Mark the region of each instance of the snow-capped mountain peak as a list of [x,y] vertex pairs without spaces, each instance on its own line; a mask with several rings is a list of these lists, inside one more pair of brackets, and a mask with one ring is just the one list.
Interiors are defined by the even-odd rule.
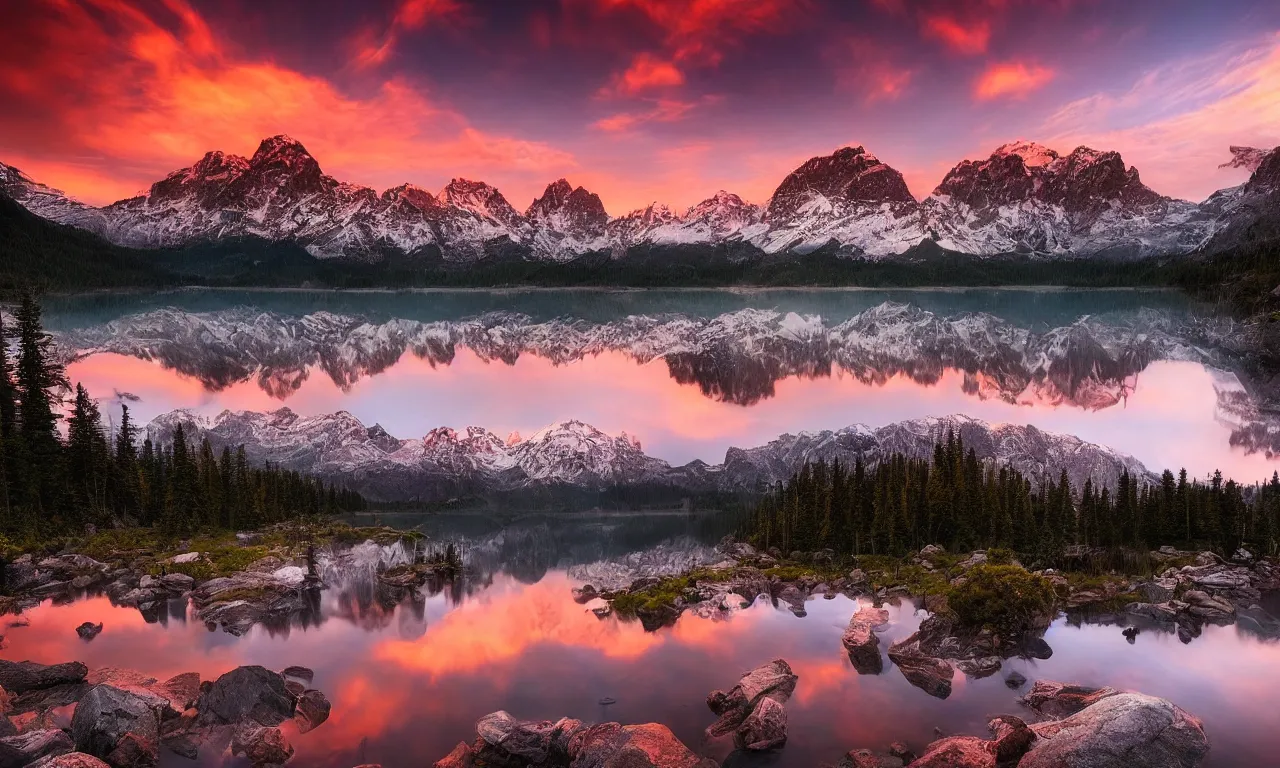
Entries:
[[1056,151],[1037,143],[1024,140],[1019,140],[1001,145],[993,152],[992,157],[1006,157],[1012,155],[1019,156],[1027,168],[1044,166],[1060,158]]

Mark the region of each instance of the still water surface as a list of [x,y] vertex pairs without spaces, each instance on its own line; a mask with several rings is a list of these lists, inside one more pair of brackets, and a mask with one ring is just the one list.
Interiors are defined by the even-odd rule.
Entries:
[[1280,427],[1254,404],[1240,378],[1233,324],[1169,291],[912,290],[908,291],[495,291],[386,293],[191,291],[61,298],[49,302],[46,318],[70,360],[69,373],[113,410],[125,401],[142,421],[180,407],[213,416],[225,409],[269,411],[285,406],[306,417],[344,410],[401,438],[420,437],[435,427],[481,426],[499,434],[530,434],[556,421],[578,419],[609,433],[636,436],[648,454],[678,465],[696,459],[719,464],[727,448],[759,446],[782,434],[962,413],[996,423],[1032,424],[1047,431],[1072,434],[1135,456],[1153,470],[1184,467],[1199,478],[1219,469],[1240,481],[1262,480],[1280,467]]
[[[801,678],[789,708],[791,740],[781,752],[741,764],[809,767],[860,747],[884,748],[897,739],[918,750],[941,732],[983,734],[989,716],[1022,711],[1002,679],[1013,669],[1035,679],[1054,679],[1131,689],[1166,697],[1202,718],[1212,746],[1206,766],[1270,765],[1275,753],[1275,714],[1280,706],[1280,646],[1231,627],[1209,627],[1187,646],[1172,635],[1146,630],[1130,645],[1116,626],[1054,624],[1046,635],[1053,657],[1041,661],[1011,660],[1000,675],[977,681],[956,675],[952,696],[940,701],[911,686],[888,660],[881,675],[858,675],[839,644],[842,629],[857,606],[849,597],[810,600],[803,619],[763,601],[722,621],[686,614],[672,627],[648,634],[636,623],[597,618],[569,596],[581,568],[600,569],[641,551],[666,557],[700,549],[721,533],[717,521],[682,515],[629,515],[549,517],[504,522],[488,518],[400,516],[380,520],[401,525],[418,523],[436,539],[457,541],[475,559],[478,575],[467,584],[389,608],[379,606],[368,583],[335,584],[323,592],[318,620],[285,628],[256,627],[239,639],[188,619],[184,602],[174,601],[165,620],[148,625],[137,610],[113,607],[105,596],[30,610],[30,627],[7,629],[5,658],[135,668],[160,679],[190,670],[208,679],[241,664],[310,666],[316,672],[314,684],[334,702],[330,721],[306,735],[290,735],[297,750],[296,765],[340,768],[371,761],[393,768],[416,768],[442,757],[460,740],[473,738],[476,719],[500,708],[525,718],[665,723],[692,748],[721,760],[728,757],[728,744],[704,742],[701,731],[715,719],[703,702],[711,689],[730,687],[742,672],[774,657],[786,658]],[[909,602],[893,607],[882,647],[914,630],[922,617]],[[104,622],[103,634],[86,644],[73,629],[85,620]],[[168,754],[166,765],[192,764]],[[211,754],[201,764],[218,764]]]

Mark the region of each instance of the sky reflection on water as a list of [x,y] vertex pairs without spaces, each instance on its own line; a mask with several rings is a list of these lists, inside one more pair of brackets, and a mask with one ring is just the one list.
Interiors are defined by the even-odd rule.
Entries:
[[[297,663],[316,670],[315,684],[334,704],[331,719],[314,732],[294,737],[298,765],[344,768],[367,760],[395,768],[421,765],[443,756],[457,741],[473,738],[476,718],[502,708],[520,717],[663,722],[695,749],[723,759],[728,745],[704,743],[700,732],[715,719],[703,704],[708,691],[733,684],[740,672],[774,657],[787,658],[801,678],[790,707],[791,739],[769,765],[811,766],[856,747],[880,747],[899,739],[918,749],[933,738],[934,727],[946,733],[984,733],[988,716],[1021,711],[1002,677],[1015,668],[1029,677],[1111,685],[1167,697],[1202,718],[1213,745],[1207,766],[1262,765],[1274,755],[1273,715],[1280,703],[1280,649],[1230,627],[1210,627],[1188,646],[1172,635],[1147,631],[1129,646],[1117,627],[1053,625],[1046,638],[1055,651],[1048,661],[1009,661],[1001,675],[979,681],[956,675],[953,695],[943,702],[911,687],[889,662],[880,676],[860,676],[852,669],[838,639],[856,604],[846,597],[812,600],[803,619],[763,602],[724,621],[685,615],[674,627],[646,634],[638,624],[597,618],[569,597],[573,582],[561,571],[552,571],[532,585],[501,574],[457,603],[444,593],[385,611],[340,590],[325,591],[320,624],[284,632],[257,627],[240,639],[174,615],[165,626],[145,623],[136,610],[112,607],[105,597],[62,606],[44,605],[29,612],[30,627],[8,629],[5,657],[50,663],[78,659],[92,667],[127,666],[159,678],[194,670],[209,679],[238,665],[254,663],[277,669]],[[920,618],[909,604],[894,608],[882,648],[913,630]],[[106,630],[90,644],[79,640],[73,628],[84,620],[103,621]],[[611,707],[597,703],[606,696],[618,699]]]

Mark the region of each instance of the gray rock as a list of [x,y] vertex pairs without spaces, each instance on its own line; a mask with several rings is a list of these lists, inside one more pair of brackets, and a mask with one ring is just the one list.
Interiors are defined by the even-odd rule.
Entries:
[[549,721],[519,721],[503,710],[484,716],[476,725],[477,734],[487,745],[498,749],[503,753],[533,764],[545,763],[550,753],[551,740],[556,724]]
[[470,745],[464,742],[459,742],[451,752],[444,758],[434,763],[433,768],[472,768],[475,764],[475,755]]
[[0,768],[21,768],[46,757],[66,754],[74,751],[75,747],[70,737],[63,730],[49,729],[29,731],[0,739]]
[[235,728],[231,743],[231,751],[234,756],[246,758],[254,768],[283,765],[294,755],[294,749],[279,728],[262,726],[255,723],[246,721],[241,723]]
[[956,662],[956,668],[969,677],[980,679],[994,675],[1000,671],[1003,664],[999,656],[986,656],[972,659],[965,659]]
[[1132,615],[1139,616],[1162,622],[1173,622],[1177,616],[1177,611],[1171,606],[1167,604],[1139,603],[1130,603],[1124,609],[1125,613]]
[[171,592],[178,593],[189,591],[194,587],[194,578],[186,574],[180,573],[169,573],[159,578],[160,585]]
[[167,709],[168,703],[155,697],[148,699],[136,693],[107,685],[99,685],[90,690],[78,704],[72,719],[71,731],[77,750],[114,762],[109,757],[117,748],[125,734],[133,734],[151,745],[153,765],[159,735],[161,708]]
[[953,668],[945,661],[923,655],[896,653],[892,646],[889,651],[889,657],[911,684],[932,696],[942,699],[948,698],[952,690]]
[[879,674],[883,669],[883,663],[879,649],[879,639],[873,631],[886,625],[888,621],[888,610],[865,606],[855,612],[842,636],[841,640],[856,671],[862,674]]
[[290,666],[280,671],[281,675],[287,678],[294,679],[309,685],[314,681],[314,671],[309,668],[298,666]]
[[88,674],[88,668],[78,661],[53,665],[43,665],[28,661],[18,662],[0,660],[0,686],[12,694],[19,694],[38,689],[47,688],[57,685],[82,682]]
[[329,717],[331,710],[331,705],[323,693],[317,690],[311,689],[306,691],[297,699],[295,719],[298,725],[299,733],[306,733],[324,723]]
[[998,766],[1016,766],[1025,753],[1031,748],[1037,738],[1033,730],[1020,718],[1009,715],[1000,715],[988,722],[988,727],[995,738],[987,747],[994,755]]
[[734,733],[734,743],[737,748],[749,751],[761,751],[779,748],[785,745],[788,736],[785,703],[786,698],[778,691],[757,700],[751,712]]
[[93,639],[103,631],[103,623],[94,624],[90,622],[85,622],[76,628],[77,635],[87,641]]
[[996,768],[995,755],[987,749],[989,742],[978,737],[966,736],[958,736],[941,739],[930,744],[924,753],[910,764],[911,768]]
[[1159,578],[1138,585],[1136,591],[1143,596],[1145,602],[1157,604],[1167,602],[1173,598],[1177,585],[1176,579]]
[[1236,614],[1236,608],[1227,600],[1212,596],[1205,592],[1197,590],[1190,590],[1183,595],[1183,599],[1188,605],[1187,612],[1199,619],[1210,622],[1230,622]]
[[1058,718],[1070,716],[1119,692],[1109,687],[1098,688],[1044,680],[1037,680],[1027,694],[1020,699],[1021,703],[1041,715]]
[[1038,738],[1036,745],[1022,758],[1019,768],[1193,768],[1199,765],[1209,748],[1208,740],[1198,720],[1166,700],[1135,693],[1119,693],[1107,697],[1060,721],[1039,723],[1032,726]]
[[247,720],[263,726],[272,727],[292,718],[295,713],[295,697],[286,689],[284,677],[261,666],[242,666],[227,672],[211,684],[208,690],[201,695],[196,705],[199,712],[198,723],[202,725],[237,724]]
[[572,764],[573,768],[715,768],[715,762],[699,757],[678,740],[666,726],[653,723],[638,725],[618,726],[615,722],[587,729],[578,739]]
[[[794,691],[798,679],[787,662],[781,659],[776,659],[749,672],[729,691],[713,691],[707,698],[708,707],[720,718],[706,729],[709,738],[717,738],[739,730],[755,711],[758,703],[765,697],[771,697],[777,705],[784,705]],[[751,734],[745,734],[741,737],[745,743]],[[761,715],[772,715],[772,704],[769,710]],[[785,718],[782,724],[785,730]]]
[[901,768],[907,761],[900,757],[890,754],[879,753],[868,749],[861,749],[848,752],[838,763],[837,768]]

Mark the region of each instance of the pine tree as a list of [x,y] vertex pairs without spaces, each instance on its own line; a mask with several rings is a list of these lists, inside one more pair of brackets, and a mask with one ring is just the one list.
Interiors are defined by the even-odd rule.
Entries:
[[60,438],[57,429],[56,405],[60,402],[59,393],[68,386],[63,367],[56,361],[51,348],[52,340],[42,329],[40,305],[30,293],[24,296],[16,314],[18,351],[15,379],[18,393],[18,433],[23,445],[25,471],[28,477],[22,490],[25,501],[38,511],[45,510],[51,513],[57,509],[61,490],[60,483],[62,471]]

